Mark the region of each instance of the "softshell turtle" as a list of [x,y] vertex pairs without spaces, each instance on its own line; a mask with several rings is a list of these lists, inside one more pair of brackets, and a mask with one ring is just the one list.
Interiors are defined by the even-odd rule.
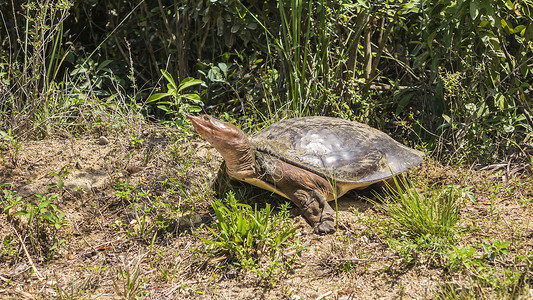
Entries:
[[420,164],[423,160],[424,154],[399,143],[384,133],[367,125],[358,122],[329,117],[306,117],[289,119],[273,124],[249,138],[242,130],[231,124],[219,120],[207,115],[201,116],[187,116],[192,122],[197,132],[213,146],[224,158],[228,175],[234,178],[276,193],[294,202],[299,207],[316,234],[334,233],[334,211],[328,202],[352,189],[360,189],[389,178]]

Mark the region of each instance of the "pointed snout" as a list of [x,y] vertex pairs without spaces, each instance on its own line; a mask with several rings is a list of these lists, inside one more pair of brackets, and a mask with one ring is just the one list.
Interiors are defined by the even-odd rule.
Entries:
[[196,116],[189,115],[187,113],[186,118],[189,118],[187,119],[191,120],[191,122],[196,123],[195,120],[196,122],[199,118],[200,117]]
[[202,116],[198,116],[186,115],[186,116],[192,123],[197,133],[205,137],[205,134],[209,131],[206,125],[206,119],[209,120],[209,116],[206,115]]
[[193,124],[196,130],[197,128],[197,131],[199,127],[206,127],[211,120],[211,117],[208,115],[194,116],[190,115],[186,115],[186,116]]

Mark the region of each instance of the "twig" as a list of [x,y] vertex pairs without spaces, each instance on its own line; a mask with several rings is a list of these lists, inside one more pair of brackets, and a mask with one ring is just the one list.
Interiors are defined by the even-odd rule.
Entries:
[[504,181],[505,182],[507,182],[511,180],[511,161],[512,163],[511,159],[509,159],[506,167],[506,177]]
[[508,263],[498,259],[495,259],[494,262],[496,262],[506,267],[512,267],[510,266],[517,268],[521,268],[528,267],[528,264],[524,264]]
[[84,254],[85,253],[92,251],[96,251],[102,248],[103,247],[113,243],[115,243],[115,241],[107,241],[109,242],[104,242],[94,246],[91,246],[83,250]]
[[357,262],[370,261],[367,259],[357,258],[353,257],[355,258],[340,258],[336,260],[341,261],[351,262],[352,261]]
[[339,224],[347,231],[355,235],[355,232],[347,227],[343,222],[338,221],[338,225]]
[[169,297],[178,289],[182,287],[182,285],[176,285],[176,286],[169,290],[165,295],[165,297]]
[[44,278],[37,268],[36,267],[31,257],[28,252],[26,247],[21,237],[16,229],[13,229],[19,240],[22,246],[26,256],[35,273],[39,280],[40,281],[44,280]]
[[374,230],[373,230],[371,226],[366,227],[369,229],[370,229],[375,236],[380,242],[380,243],[384,244],[384,243]]
[[507,166],[507,163],[496,163],[498,164],[493,164],[485,166],[479,169],[479,171],[490,170],[502,168]]
[[324,298],[328,296],[334,292],[331,291],[329,291],[324,294],[316,298],[315,300],[319,300]]

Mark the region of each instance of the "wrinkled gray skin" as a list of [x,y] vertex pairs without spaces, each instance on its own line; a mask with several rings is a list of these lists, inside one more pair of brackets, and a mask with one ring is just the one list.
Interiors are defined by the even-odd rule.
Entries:
[[291,200],[301,209],[304,216],[318,234],[334,233],[335,229],[334,224],[334,211],[327,202],[341,196],[351,189],[362,189],[374,183],[382,181],[420,164],[423,160],[424,153],[409,148],[397,142],[384,133],[361,123],[326,117],[309,117],[290,119],[271,125],[249,139],[242,130],[231,124],[218,120],[207,115],[197,117],[187,116],[192,122],[197,132],[220,152],[226,163],[226,171],[230,177],[252,184],[279,194]]

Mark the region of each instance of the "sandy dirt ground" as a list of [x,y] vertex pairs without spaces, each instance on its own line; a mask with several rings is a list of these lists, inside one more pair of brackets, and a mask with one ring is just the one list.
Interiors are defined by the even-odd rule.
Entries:
[[[471,276],[466,272],[450,272],[442,261],[432,259],[430,250],[408,256],[390,243],[400,239],[397,232],[386,233],[392,221],[364,197],[373,197],[371,193],[351,193],[338,200],[339,230],[333,235],[320,236],[313,234],[310,227],[295,209],[291,210],[298,241],[303,247],[297,254],[286,253],[295,259],[268,283],[256,274],[229,266],[223,259],[205,255],[204,244],[197,236],[210,236],[205,227],[215,220],[210,204],[214,197],[211,186],[222,159],[213,148],[196,137],[185,138],[183,134],[155,128],[141,134],[137,140],[122,136],[61,138],[22,142],[18,152],[7,144],[3,149],[0,158],[0,183],[11,183],[3,186],[2,205],[5,212],[0,214],[0,296],[4,299],[196,299],[436,299],[443,285],[454,286],[459,290],[472,288]],[[496,270],[519,269],[517,256],[533,256],[533,184],[526,167],[512,174],[507,171],[523,166],[514,162],[504,169],[488,168],[479,171],[473,168],[443,166],[429,161],[410,174],[422,188],[437,184],[452,184],[470,188],[476,202],[465,198],[460,225],[464,229],[454,242],[457,247],[471,245],[480,252],[480,244],[496,241],[509,241],[507,256],[491,266]],[[14,213],[24,207],[21,203],[39,203],[37,194],[56,197],[53,202],[64,215],[65,223],[58,229],[36,227],[35,221]],[[278,204],[284,200],[263,191],[252,189],[268,201]],[[7,191],[20,198],[20,202],[8,211]],[[57,250],[49,250],[56,240],[63,240]],[[530,267],[523,277],[530,282],[532,276]],[[520,297],[533,297],[533,289],[529,292]],[[45,258],[52,251],[53,258]]]

